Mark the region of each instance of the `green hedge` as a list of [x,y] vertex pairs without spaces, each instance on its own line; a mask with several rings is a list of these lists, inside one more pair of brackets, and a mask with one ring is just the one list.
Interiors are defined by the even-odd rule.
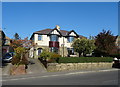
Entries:
[[60,57],[59,59],[59,63],[84,63],[97,62],[112,62],[113,60],[113,58],[111,57]]

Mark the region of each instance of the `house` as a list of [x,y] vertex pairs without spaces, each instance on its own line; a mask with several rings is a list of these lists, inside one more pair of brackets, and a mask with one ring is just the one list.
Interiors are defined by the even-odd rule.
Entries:
[[5,34],[2,30],[1,28],[0,31],[0,46],[3,46],[5,43]]
[[74,30],[69,31],[63,30],[60,29],[60,26],[56,25],[57,26],[53,29],[46,29],[34,32],[31,37],[30,40],[32,40],[35,44],[35,46],[30,49],[30,57],[33,57],[38,58],[38,57],[43,50],[43,49],[47,49],[48,51],[57,53],[61,55],[62,56],[76,56],[78,55],[74,50],[72,46],[72,42],[77,38],[86,38],[82,36],[77,34]]
[[5,40],[4,44],[2,48],[3,53],[3,57],[6,53],[10,52],[13,52],[14,51],[12,47],[10,45],[11,39],[9,37],[5,36]]
[[5,34],[0,28],[0,58],[1,58],[8,52],[13,51],[13,49],[14,48],[10,47],[10,41],[11,39],[5,35]]
[[116,47],[117,45],[120,50],[120,36],[116,36]]
[[0,31],[0,59],[2,59],[3,54],[2,56],[3,51],[2,53],[2,47],[4,46],[5,40],[5,34],[2,30],[1,28]]

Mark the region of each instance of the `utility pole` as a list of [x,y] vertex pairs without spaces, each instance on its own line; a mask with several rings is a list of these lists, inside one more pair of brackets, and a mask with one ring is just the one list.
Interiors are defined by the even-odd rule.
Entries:
[[2,58],[2,30],[0,28],[0,58]]
[[[3,42],[2,43],[3,34],[1,33],[3,33],[1,29],[0,30],[0,60],[2,60],[2,44]],[[0,67],[2,67],[2,61],[0,61]]]

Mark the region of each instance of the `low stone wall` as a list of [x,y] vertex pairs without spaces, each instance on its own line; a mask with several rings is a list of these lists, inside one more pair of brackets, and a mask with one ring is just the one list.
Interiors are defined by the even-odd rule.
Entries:
[[13,65],[12,66],[10,70],[10,72],[11,70],[10,75],[17,75],[26,74],[26,72],[25,65],[20,65],[17,67]]
[[61,64],[55,63],[48,63],[47,67],[48,65],[47,69],[49,72],[60,71],[74,70],[91,70],[104,69],[112,68],[112,64],[114,63],[106,63],[103,62],[99,63],[59,63]]

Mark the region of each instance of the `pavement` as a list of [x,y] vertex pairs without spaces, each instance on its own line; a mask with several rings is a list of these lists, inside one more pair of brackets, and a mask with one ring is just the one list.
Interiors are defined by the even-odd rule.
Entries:
[[[22,77],[27,76],[30,75],[28,76],[37,75],[42,75],[46,74],[47,75],[52,73],[53,74],[57,73],[55,72],[47,72],[47,71],[43,64],[37,59],[31,59],[33,58],[29,59],[30,62],[27,69],[26,68],[27,74],[23,75],[17,75],[19,76],[16,75],[17,77],[21,76],[19,77],[24,76]],[[14,76],[10,76],[10,68],[12,65],[13,64],[10,63],[6,64],[6,66],[4,66],[4,67],[0,69],[2,72],[0,74],[1,75],[4,77],[16,77]],[[111,69],[106,69],[92,70],[75,70],[71,72],[78,72],[79,71],[81,73],[95,72],[104,71],[117,70],[119,69],[113,68],[109,68]],[[59,73],[68,73],[71,71],[62,71],[60,72],[56,72]]]
[[[14,84],[19,85],[21,84],[26,85],[30,84],[28,85],[62,85],[60,84],[65,85],[85,85],[83,84],[92,85],[100,85],[101,83],[99,82],[102,82],[102,86],[103,85],[117,85],[118,83],[118,73],[119,69],[113,68],[109,69],[93,70],[78,70],[70,71],[54,72],[47,72],[45,68],[43,66],[39,61],[40,60],[34,59],[30,59],[30,64],[28,66],[27,72],[29,73],[22,75],[13,75],[15,76],[6,75],[4,74],[1,80],[3,85],[12,85]],[[5,69],[2,71],[6,70],[6,72],[7,72],[11,64],[9,63],[8,65],[4,67]]]
[[[37,59],[33,59],[31,58],[29,59],[30,63],[28,64],[28,68],[26,70],[27,74],[34,74],[47,72],[47,71],[44,67],[42,63]],[[9,76],[10,74],[10,67],[13,65],[11,63],[7,63],[0,69],[1,71],[0,75],[5,76]]]
[[13,65],[11,63],[7,63],[2,67],[1,72],[2,70],[2,75],[6,76],[9,75],[10,75],[10,67]]

